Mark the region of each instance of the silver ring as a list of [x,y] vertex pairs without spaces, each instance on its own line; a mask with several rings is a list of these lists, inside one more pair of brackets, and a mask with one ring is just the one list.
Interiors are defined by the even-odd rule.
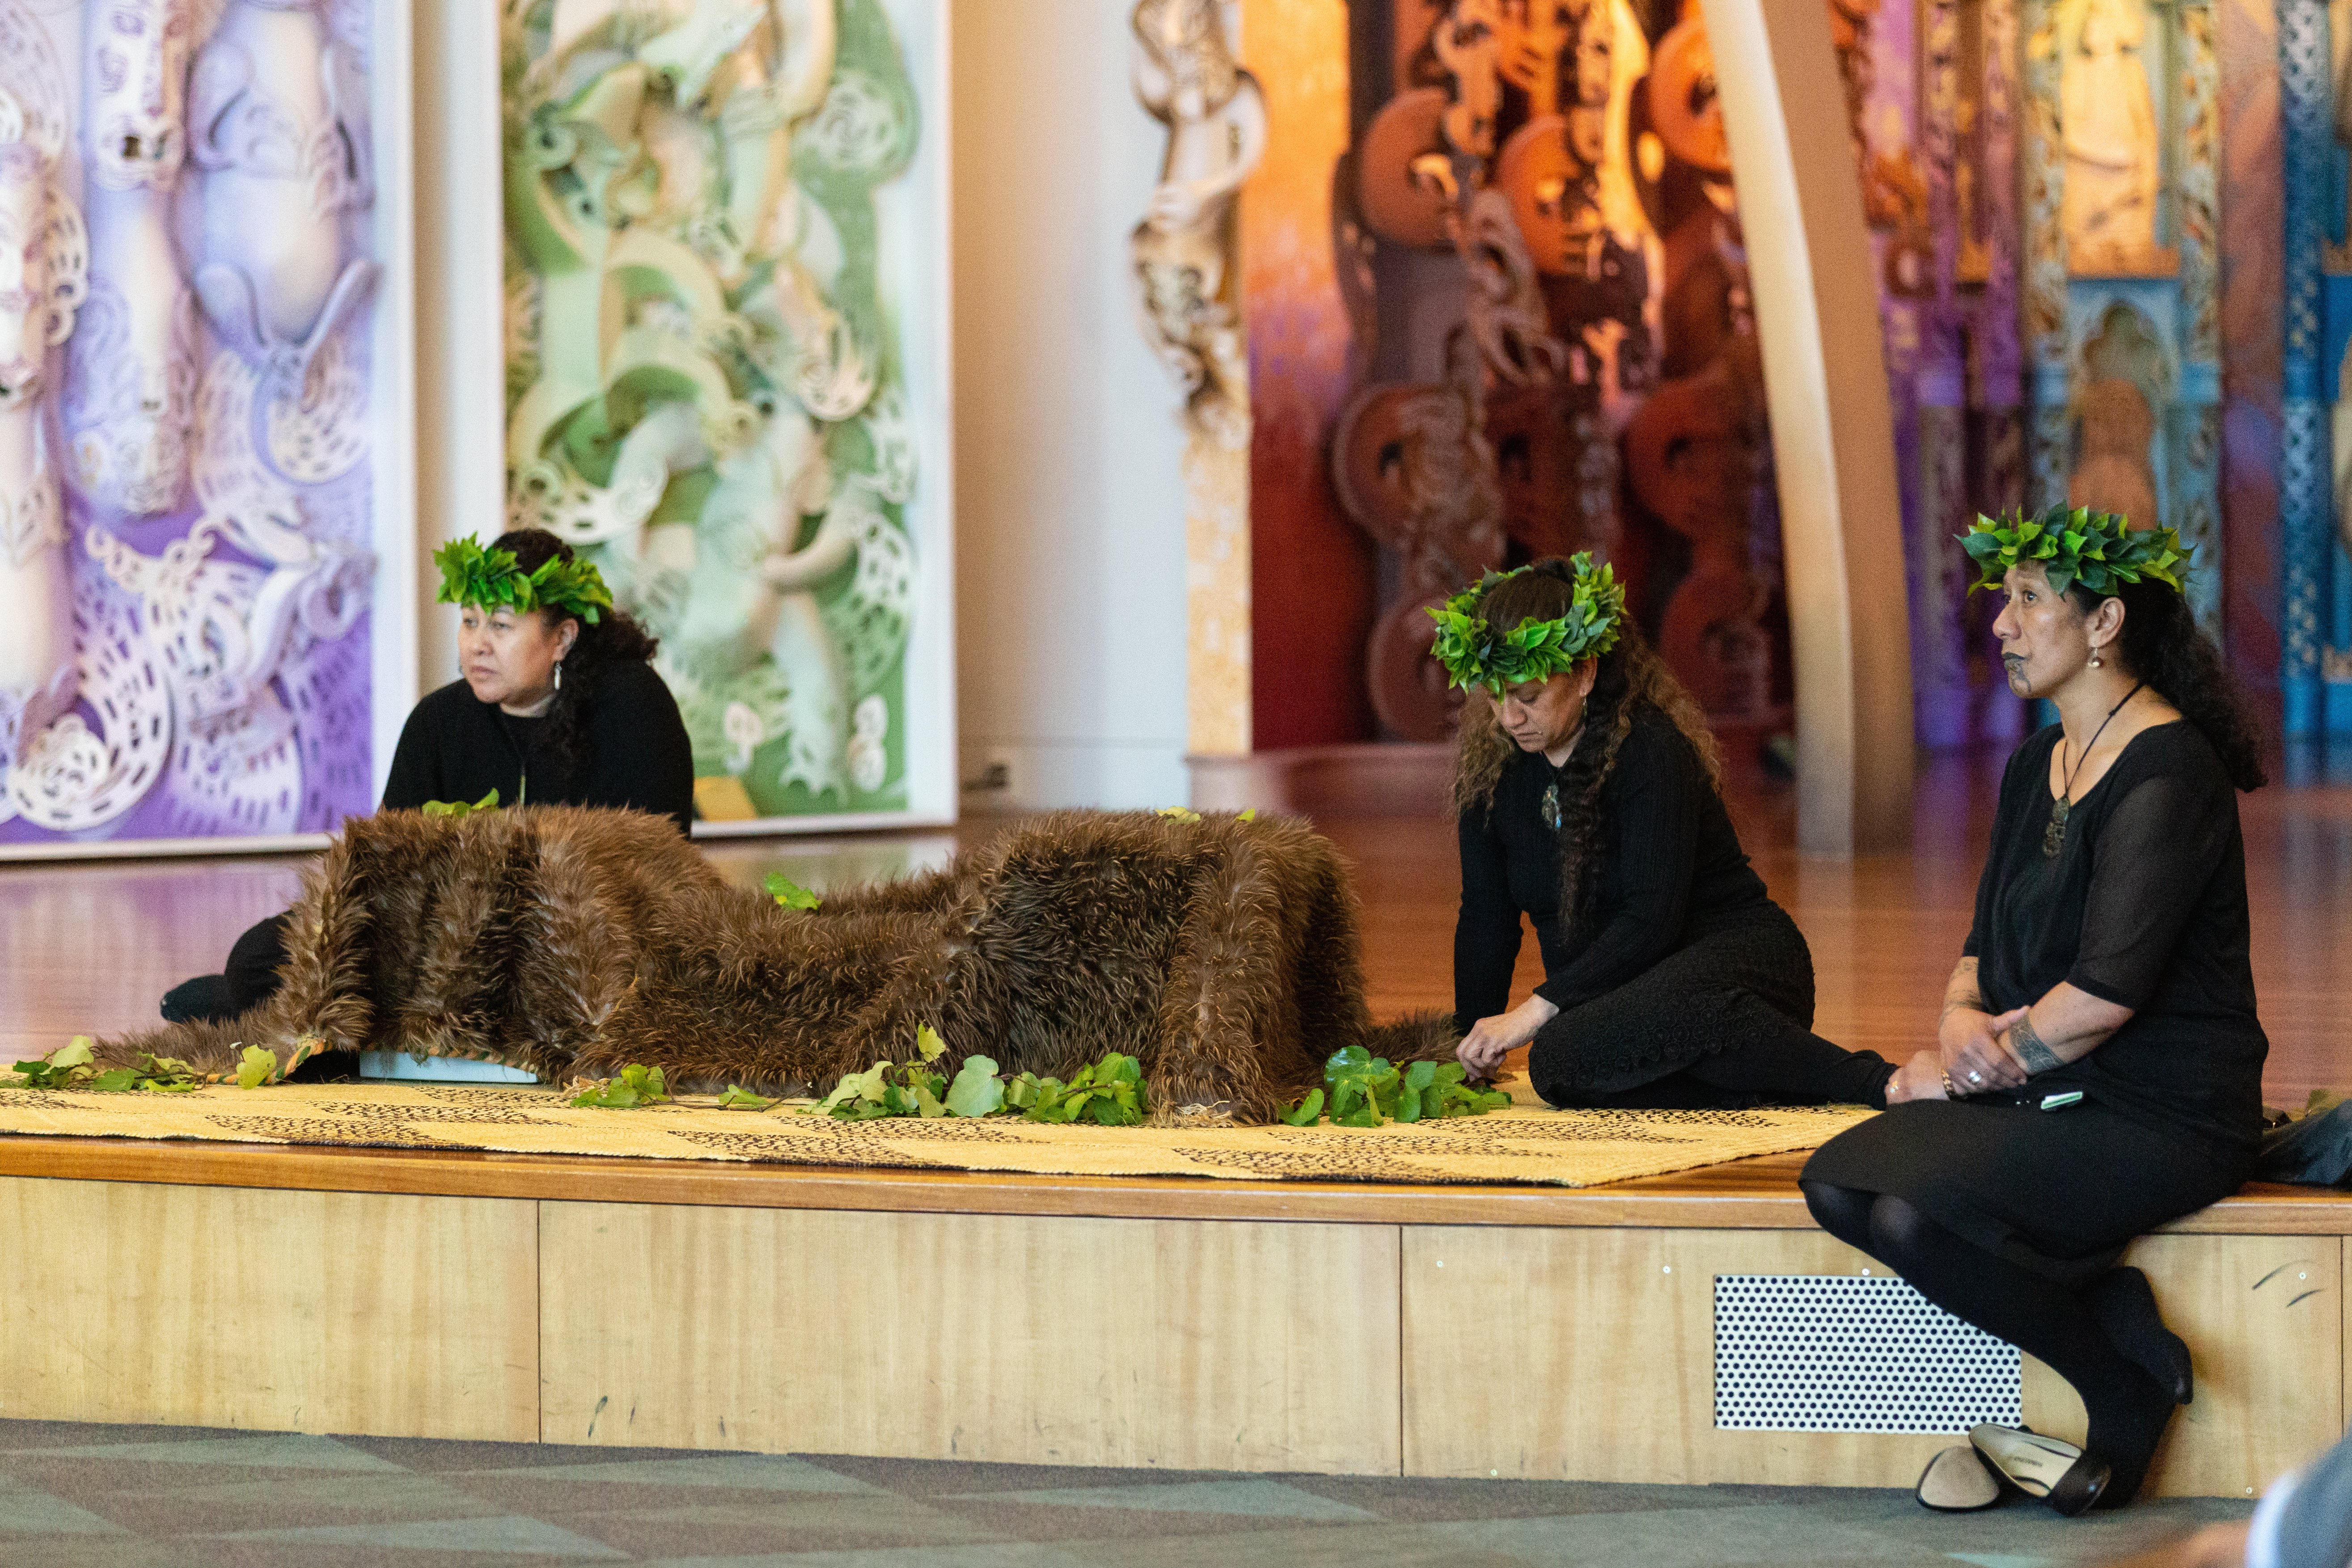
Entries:
[[1981,1083],[1981,1077],[1980,1073],[1971,1071],[1969,1075],[1969,1080],[1972,1083]]

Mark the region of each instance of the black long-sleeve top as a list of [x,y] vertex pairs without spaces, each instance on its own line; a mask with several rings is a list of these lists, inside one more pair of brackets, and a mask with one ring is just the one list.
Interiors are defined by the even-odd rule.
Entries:
[[2177,720],[2134,735],[2098,782],[2072,805],[2057,857],[2043,853],[2053,806],[2050,758],[2063,732],[2053,724],[2022,742],[2007,766],[1966,954],[1978,959],[1979,994],[1993,1013],[2034,1004],[2062,981],[2134,1014],[2088,1056],[2033,1077],[2025,1092],[2035,1098],[2074,1088],[2143,1124],[2242,1152],[2255,1146],[2262,1125],[2262,1075],[2268,1042],[2256,1013],[2242,837],[2233,786],[2217,753],[2195,724]]
[[1465,1031],[1478,1019],[1506,1011],[1526,914],[1535,928],[1548,978],[1536,991],[1564,1011],[1611,991],[1643,973],[1709,928],[1771,903],[1694,747],[1664,714],[1645,704],[1637,714],[1600,795],[1597,900],[1587,932],[1571,940],[1559,908],[1560,849],[1558,833],[1543,820],[1542,795],[1561,776],[1540,753],[1519,752],[1506,765],[1488,810],[1465,812],[1459,824],[1463,893],[1454,944],[1457,1026]]
[[556,755],[546,741],[547,720],[517,718],[477,699],[462,679],[433,692],[417,703],[403,730],[383,797],[383,809],[417,809],[429,801],[474,802],[496,788],[500,805],[564,805],[627,808],[670,816],[686,833],[693,818],[693,769],[690,744],[674,697],[649,664],[630,660],[606,666],[589,705],[587,755],[575,765]]

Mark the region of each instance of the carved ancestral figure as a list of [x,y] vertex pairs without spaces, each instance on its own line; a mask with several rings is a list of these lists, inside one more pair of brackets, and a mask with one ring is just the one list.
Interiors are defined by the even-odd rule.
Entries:
[[71,333],[87,289],[87,239],[80,214],[58,175],[65,132],[55,58],[36,21],[12,0],[0,2],[0,821],[15,814],[7,800],[8,775],[38,734],[73,702],[78,685],[65,526],[48,398],[56,381],[54,352]]
[[1130,241],[1145,337],[1186,394],[1188,416],[1201,431],[1230,447],[1245,443],[1248,408],[1246,370],[1232,281],[1235,195],[1263,158],[1266,137],[1263,98],[1257,82],[1233,57],[1216,0],[1140,0],[1133,13],[1135,89],[1145,108],[1169,128],[1160,182]]
[[397,812],[353,822],[311,872],[292,917],[283,988],[273,1001],[228,1025],[176,1025],[104,1047],[108,1059],[130,1061],[142,1049],[219,1069],[247,1043],[289,1051],[298,1040],[499,1060],[555,1080],[646,1062],[691,1088],[733,1081],[775,1092],[810,1092],[878,1058],[911,1059],[918,1026],[936,1026],[954,1055],[988,1054],[1005,1070],[1066,1077],[1111,1049],[1138,1056],[1162,1117],[1196,1108],[1262,1121],[1316,1081],[1330,1052],[1361,1043],[1395,1060],[1449,1053],[1452,1023],[1434,1015],[1372,1029],[1364,1005],[1355,902],[1344,866],[1328,842],[1297,820],[1069,813],[1038,820],[929,874],[828,895],[815,912],[788,911],[761,894],[729,886],[667,819],[624,812],[537,807],[451,817]]
[[2065,158],[2061,219],[2071,270],[2082,275],[2168,273],[2178,268],[2178,254],[2157,244],[2157,215],[2160,184],[2159,123],[2140,52],[2147,20],[2136,0],[2086,0],[2076,46],[2065,55],[2061,75],[2061,128]]
[[2081,398],[2081,458],[2068,483],[2068,504],[2122,514],[2139,527],[2156,526],[2159,517],[2154,472],[2147,458],[2156,421],[2146,396],[2137,384],[2128,379],[2108,378],[2091,383]]

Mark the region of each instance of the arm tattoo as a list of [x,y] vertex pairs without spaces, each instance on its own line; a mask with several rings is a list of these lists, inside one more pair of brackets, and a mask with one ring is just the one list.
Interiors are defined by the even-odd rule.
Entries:
[[2029,1013],[2013,1026],[2010,1035],[2010,1047],[2031,1075],[2037,1075],[2064,1065],[2062,1059],[2039,1036],[2033,1027]]

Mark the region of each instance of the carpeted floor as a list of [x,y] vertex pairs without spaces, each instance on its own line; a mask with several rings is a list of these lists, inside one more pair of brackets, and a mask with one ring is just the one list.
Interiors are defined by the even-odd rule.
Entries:
[[560,1564],[619,1563],[680,1568],[1245,1568],[1328,1564],[1334,1568],[1475,1568],[1858,1564],[2037,1568],[2096,1563],[2249,1510],[2235,1501],[2165,1501],[2074,1522],[2021,1500],[1974,1516],[1933,1516],[1896,1491],[1237,1476],[294,1436],[0,1420],[0,1563],[24,1568],[546,1568]]

